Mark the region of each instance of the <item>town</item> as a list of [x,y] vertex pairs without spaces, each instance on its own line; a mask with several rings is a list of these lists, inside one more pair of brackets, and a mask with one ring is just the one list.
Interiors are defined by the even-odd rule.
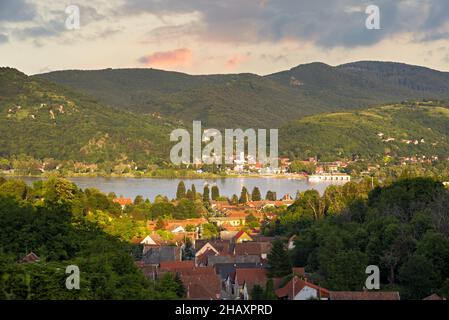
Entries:
[[[331,291],[313,282],[313,275],[305,271],[305,267],[292,267],[288,275],[280,276],[269,271],[270,257],[272,265],[274,257],[285,259],[290,251],[295,248],[295,235],[287,239],[274,236],[266,236],[260,231],[263,225],[276,219],[277,213],[294,204],[295,200],[288,194],[278,199],[274,192],[269,191],[263,200],[257,187],[250,193],[244,187],[239,198],[234,197],[230,200],[220,196],[218,187],[212,187],[212,200],[208,199],[209,189],[206,185],[202,200],[210,204],[208,213],[198,218],[184,219],[160,219],[147,222],[147,235],[132,238],[131,242],[139,249],[136,264],[150,281],[157,281],[167,274],[172,274],[180,279],[185,290],[185,298],[195,300],[258,300],[267,295],[272,299],[302,300],[355,299],[376,299],[399,300],[399,292],[360,291],[350,292]],[[176,205],[185,198],[193,197],[191,190],[186,190],[182,181],[178,187]],[[133,200],[124,198],[113,199],[124,210],[129,206],[133,206]]]

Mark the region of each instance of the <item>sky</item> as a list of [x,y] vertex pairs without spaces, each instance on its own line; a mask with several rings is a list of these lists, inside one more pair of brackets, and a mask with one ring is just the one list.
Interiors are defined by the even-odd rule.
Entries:
[[[171,70],[195,74],[234,73],[250,72],[263,75],[291,68],[301,64],[319,61],[332,65],[362,60],[394,61],[424,66],[449,72],[449,0],[443,0],[269,0],[44,0],[0,0],[0,66],[14,67],[28,74],[33,74],[66,69],[142,68]],[[367,8],[374,5],[379,9],[379,28],[366,28],[367,19],[372,23],[375,16]],[[79,28],[75,27],[77,19],[73,6],[79,9]]]

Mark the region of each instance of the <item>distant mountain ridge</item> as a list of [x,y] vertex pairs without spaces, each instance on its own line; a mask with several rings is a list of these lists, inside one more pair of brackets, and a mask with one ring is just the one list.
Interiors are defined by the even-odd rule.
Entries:
[[269,128],[278,127],[295,118],[321,113],[361,108],[388,103],[429,98],[438,99],[449,98],[449,73],[411,65],[389,62],[361,61],[333,67],[322,63],[306,64],[284,71],[265,76],[250,74],[202,75],[195,76],[182,73],[150,69],[111,69],[88,71],[71,70],[46,73],[34,76],[61,84],[93,96],[105,104],[129,111],[146,114],[159,113],[165,116],[189,122],[201,119],[206,126],[219,128],[230,127],[248,127]]

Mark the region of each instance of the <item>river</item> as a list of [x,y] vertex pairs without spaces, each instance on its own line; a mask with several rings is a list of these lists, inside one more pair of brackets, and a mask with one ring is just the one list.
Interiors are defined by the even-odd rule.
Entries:
[[[201,194],[206,183],[210,186],[215,185],[219,187],[220,195],[231,197],[234,194],[240,195],[241,190],[244,185],[250,193],[256,185],[260,190],[263,198],[268,190],[275,191],[279,197],[289,194],[294,197],[297,191],[305,191],[311,189],[317,190],[322,194],[327,187],[331,184],[330,182],[310,183],[306,180],[300,179],[268,178],[247,178],[243,177],[235,178],[209,179],[172,179],[150,178],[128,178],[76,177],[69,179],[81,188],[95,188],[105,193],[114,192],[117,196],[121,196],[134,199],[138,194],[153,201],[157,195],[162,195],[166,196],[170,199],[175,198],[178,183],[183,180],[187,188],[191,188],[192,183]],[[34,177],[22,177],[22,179],[29,184],[42,179]]]

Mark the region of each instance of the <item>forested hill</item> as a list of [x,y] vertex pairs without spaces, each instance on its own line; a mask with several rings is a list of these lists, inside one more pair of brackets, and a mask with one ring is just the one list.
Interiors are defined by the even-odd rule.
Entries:
[[0,68],[0,157],[8,158],[14,155],[25,154],[41,159],[48,158],[63,160],[84,161],[94,163],[101,163],[107,161],[142,162],[146,163],[167,157],[168,153],[170,125],[157,118],[137,116],[125,111],[120,111],[104,105],[82,94],[75,93],[60,86],[42,79],[32,78],[14,69],[8,68]]
[[359,155],[365,158],[381,158],[387,155],[395,157],[432,156],[437,155],[442,158],[449,156],[449,104],[444,102],[429,102],[406,103],[370,108],[366,110],[339,112],[312,116],[293,121],[280,128],[280,148],[283,153],[303,158],[318,155],[323,159],[350,158],[354,155]]
[[235,127],[274,127],[279,126],[292,119],[319,113],[359,108],[388,103],[427,98],[449,98],[449,74],[421,67],[397,63],[362,61],[333,67],[322,63],[305,64],[288,70],[266,76],[247,74],[193,76],[181,73],[149,69],[111,69],[91,71],[70,70],[47,73],[35,76],[74,88],[97,98],[106,104],[127,110],[150,114],[155,112],[186,121],[201,120],[210,127],[227,128],[231,122]]

